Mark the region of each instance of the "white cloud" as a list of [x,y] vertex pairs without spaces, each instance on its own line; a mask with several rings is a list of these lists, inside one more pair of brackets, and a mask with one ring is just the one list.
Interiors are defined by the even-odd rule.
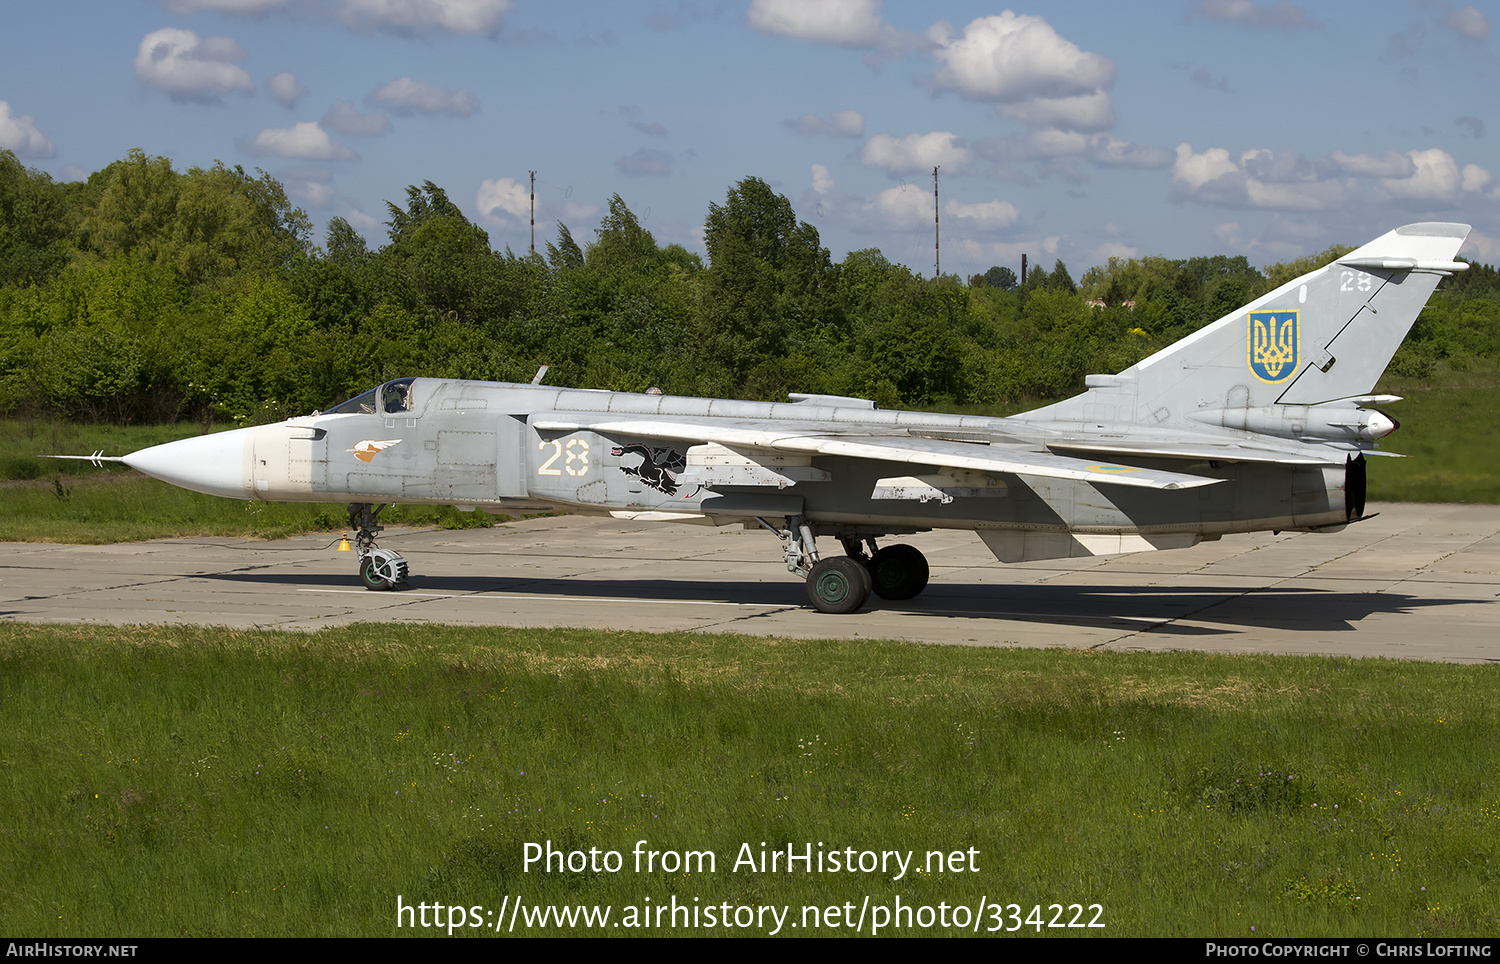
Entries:
[[803,114],[798,117],[784,120],[782,125],[801,135],[808,136],[830,133],[830,127],[827,121],[813,114]]
[[1461,187],[1463,191],[1479,192],[1492,181],[1492,175],[1486,170],[1474,164],[1466,164],[1462,170],[1463,177]]
[[1168,166],[1172,161],[1172,153],[1159,149],[1146,147],[1122,140],[1106,134],[1098,134],[1091,138],[1086,155],[1097,164],[1103,166],[1145,168],[1159,168]]
[[933,82],[937,88],[954,90],[966,99],[993,102],[998,115],[1034,127],[1097,131],[1114,126],[1115,118],[1109,91],[1115,79],[1115,63],[1104,56],[1084,51],[1058,34],[1042,17],[1007,12],[973,20],[956,39],[948,31],[935,27],[930,34],[937,46],[935,56],[939,64]]
[[1065,97],[1037,97],[1016,103],[996,105],[996,110],[1003,118],[1019,121],[1033,127],[1057,127],[1083,131],[1097,131],[1114,127],[1115,119],[1110,95],[1101,89],[1084,94]]
[[479,111],[479,101],[468,88],[461,88],[456,91],[450,91],[424,81],[413,80],[409,77],[403,77],[377,89],[366,100],[369,104],[381,106],[399,116],[411,116],[415,114],[446,114],[458,117],[467,117]]
[[1188,143],[1178,145],[1172,170],[1174,187],[1178,197],[1227,206],[1302,211],[1328,210],[1346,203],[1350,194],[1343,182],[1322,176],[1317,167],[1293,152],[1255,149],[1244,152],[1236,159],[1224,148],[1212,148],[1196,154]]
[[1442,23],[1466,38],[1478,42],[1482,42],[1488,39],[1490,32],[1489,22],[1483,13],[1472,6],[1466,6],[1461,9],[1453,10],[1443,19]]
[[1109,241],[1096,248],[1090,259],[1097,264],[1107,263],[1111,258],[1128,259],[1138,258],[1140,254],[1140,248],[1113,241]]
[[944,206],[947,213],[954,217],[972,220],[981,227],[995,229],[1007,227],[1016,222],[1019,217],[1018,209],[1010,202],[996,200],[972,204],[950,201]]
[[963,257],[976,264],[1015,264],[1018,268],[1020,257],[1024,254],[1031,255],[1034,260],[1040,254],[1056,255],[1060,247],[1062,236],[1048,236],[1016,242],[985,242],[968,239],[960,240],[954,243]]
[[1199,154],[1193,152],[1190,144],[1184,142],[1178,146],[1173,171],[1173,181],[1188,192],[1193,193],[1216,181],[1239,174],[1239,168],[1230,158],[1227,149],[1211,148]]
[[953,172],[961,171],[972,161],[973,153],[964,142],[949,132],[932,132],[927,134],[912,134],[900,139],[888,134],[879,134],[867,141],[860,151],[860,159],[862,163],[898,174],[927,173],[935,166],[942,166]]
[[505,17],[514,7],[513,0],[161,0],[168,9],[184,15],[204,11],[230,16],[261,18],[276,12],[291,12],[321,19],[331,19],[357,32],[379,31],[410,37],[421,37],[437,31],[458,35],[495,35],[502,29]]
[[357,159],[358,155],[345,145],[333,141],[326,131],[315,122],[301,122],[289,128],[268,128],[258,133],[244,148],[249,152],[263,155],[321,161],[344,161]]
[[1162,168],[1172,165],[1173,157],[1171,152],[1122,140],[1106,133],[1088,134],[1080,131],[1051,128],[1030,130],[1023,136],[1001,140],[988,140],[977,143],[977,152],[989,159],[1002,162],[1042,160],[1072,156],[1083,157],[1102,167],[1119,167],[1143,169]]
[[52,156],[55,151],[54,142],[37,128],[33,117],[29,115],[15,115],[9,103],[0,99],[0,148],[7,149],[24,158],[44,158]]
[[1415,171],[1415,166],[1411,158],[1407,155],[1389,151],[1382,157],[1365,154],[1347,154],[1338,149],[1329,155],[1331,161],[1341,170],[1347,173],[1362,177],[1403,178],[1411,176]]
[[1089,135],[1080,132],[1049,129],[1030,131],[1020,143],[1020,154],[1028,159],[1083,154],[1088,148],[1090,141]]
[[844,137],[859,137],[864,135],[866,119],[865,115],[853,109],[832,112],[829,117],[831,131],[834,135]]
[[1268,8],[1259,7],[1250,0],[1202,0],[1197,4],[1195,12],[1216,20],[1260,28],[1285,29],[1314,28],[1320,25],[1303,9],[1281,0]]
[[1335,181],[1319,181],[1300,184],[1287,184],[1269,183],[1248,177],[1245,185],[1249,203],[1252,207],[1284,210],[1307,211],[1328,210],[1342,206],[1349,195],[1343,185]]
[[1250,149],[1241,154],[1239,161],[1241,168],[1253,179],[1268,183],[1286,184],[1291,183],[1307,183],[1321,179],[1325,172],[1301,155],[1291,150]]
[[343,216],[347,222],[363,235],[382,231],[386,225],[378,217],[372,216],[358,209],[353,209]]
[[307,88],[301,84],[295,73],[284,71],[273,76],[266,82],[266,88],[272,99],[285,108],[290,109],[294,107],[297,101],[308,93]]
[[1112,86],[1115,74],[1114,63],[1107,58],[1084,51],[1060,36],[1043,18],[1006,11],[1000,15],[976,19],[965,28],[962,38],[947,40],[935,54],[941,65],[935,77],[939,86],[955,90],[968,99],[1012,103],[1036,97],[1061,98],[1087,94]]
[[1240,233],[1241,225],[1237,222],[1223,222],[1213,227],[1213,233],[1222,243],[1235,247],[1241,247]]
[[228,15],[247,16],[263,16],[270,12],[289,5],[290,0],[165,0],[165,6],[173,12],[186,15],[200,11],[210,11]]
[[476,203],[480,214],[498,223],[509,223],[512,218],[522,221],[530,221],[530,200],[528,187],[511,178],[484,179],[477,192]]
[[335,19],[355,30],[372,29],[409,36],[421,36],[435,29],[459,35],[493,35],[501,29],[505,15],[513,8],[512,0],[344,0],[335,14]]
[[746,14],[749,25],[759,32],[848,47],[865,47],[875,45],[882,34],[881,3],[876,0],[753,0]]
[[1392,198],[1443,203],[1454,203],[1460,201],[1463,192],[1480,193],[1494,180],[1489,171],[1477,165],[1467,164],[1461,168],[1452,156],[1442,149],[1433,149],[1407,151],[1413,170],[1408,176],[1382,178],[1380,183]]
[[325,128],[344,135],[367,137],[383,135],[391,130],[391,124],[386,116],[378,112],[360,113],[352,103],[342,100],[336,100],[334,104],[319,122]]
[[1227,206],[1305,212],[1332,210],[1359,202],[1367,204],[1392,200],[1455,205],[1474,195],[1486,196],[1493,179],[1488,169],[1472,164],[1460,166],[1448,152],[1437,148],[1382,155],[1349,154],[1337,149],[1322,159],[1309,159],[1291,150],[1250,149],[1236,156],[1219,147],[1197,153],[1185,142],[1177,148],[1173,171],[1174,194],[1179,198]]
[[864,204],[864,211],[877,222],[889,228],[914,228],[931,226],[933,222],[932,197],[926,191],[910,185],[888,188]]
[[141,42],[134,63],[137,78],[142,84],[165,93],[175,101],[184,102],[215,103],[224,94],[236,91],[248,93],[255,89],[247,72],[232,62],[249,56],[244,48],[231,38],[214,36],[201,39],[192,31],[170,28],[164,28],[146,35]]
[[1406,153],[1414,166],[1413,174],[1400,178],[1383,178],[1380,183],[1393,198],[1443,202],[1454,200],[1463,187],[1464,177],[1452,156],[1439,148],[1416,150]]
[[815,115],[805,114],[797,118],[784,121],[783,125],[801,135],[827,135],[839,137],[857,138],[864,135],[866,116],[855,110],[850,109],[831,113],[826,120]]
[[335,197],[337,192],[331,184],[322,180],[289,178],[284,183],[289,194],[303,205],[314,208],[325,208]]
[[1494,264],[1500,261],[1500,240],[1486,235],[1476,230],[1471,232],[1460,251],[1461,255],[1467,258],[1478,260],[1482,263]]
[[826,195],[837,185],[826,166],[819,164],[812,164],[811,169],[813,190],[820,195]]

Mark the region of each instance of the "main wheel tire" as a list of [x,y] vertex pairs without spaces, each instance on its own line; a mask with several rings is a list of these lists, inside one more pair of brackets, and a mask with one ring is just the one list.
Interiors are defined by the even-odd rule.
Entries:
[[368,557],[361,561],[359,572],[362,583],[367,590],[382,591],[394,588],[393,584],[387,580],[376,571],[376,564],[373,558]]
[[928,584],[930,576],[930,567],[924,555],[914,547],[906,544],[895,544],[881,549],[871,558],[869,570],[873,591],[882,598],[890,600],[910,599],[920,594]]
[[847,614],[859,610],[868,599],[871,588],[869,576],[863,565],[850,557],[832,557],[821,560],[813,566],[807,578],[807,592],[810,603],[820,612],[836,614]]

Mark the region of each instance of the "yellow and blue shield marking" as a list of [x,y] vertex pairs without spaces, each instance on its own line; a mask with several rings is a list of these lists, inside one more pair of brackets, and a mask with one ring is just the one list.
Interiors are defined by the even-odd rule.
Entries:
[[1270,383],[1278,383],[1284,381],[1296,372],[1299,360],[1299,336],[1298,311],[1294,310],[1250,311],[1247,341],[1248,366],[1258,379]]

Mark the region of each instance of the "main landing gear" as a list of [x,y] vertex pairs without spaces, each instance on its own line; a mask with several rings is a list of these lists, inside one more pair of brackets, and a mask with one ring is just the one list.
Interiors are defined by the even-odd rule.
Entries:
[[348,511],[350,527],[356,530],[355,542],[360,561],[359,571],[361,580],[366,589],[380,591],[406,588],[409,570],[407,562],[399,553],[377,547],[374,536],[384,528],[376,523],[379,513],[385,507],[363,503],[349,504]]
[[843,614],[855,612],[866,603],[871,592],[885,599],[898,600],[913,598],[925,589],[929,580],[930,568],[923,554],[914,547],[902,543],[879,549],[873,538],[840,537],[846,556],[819,558],[812,529],[802,516],[786,519],[786,528],[778,529],[758,518],[761,525],[779,536],[784,542],[784,556],[788,570],[806,578],[807,595],[812,606],[821,612]]

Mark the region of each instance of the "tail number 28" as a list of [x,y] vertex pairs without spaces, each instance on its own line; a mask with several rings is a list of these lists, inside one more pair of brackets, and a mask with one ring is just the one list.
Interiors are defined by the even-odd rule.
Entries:
[[[550,446],[552,454],[538,467],[537,474],[541,476],[560,476],[565,472],[570,476],[585,476],[589,469],[589,445],[587,440],[579,438],[559,439],[539,440],[539,450],[546,451]],[[556,467],[561,460],[561,467]]]

